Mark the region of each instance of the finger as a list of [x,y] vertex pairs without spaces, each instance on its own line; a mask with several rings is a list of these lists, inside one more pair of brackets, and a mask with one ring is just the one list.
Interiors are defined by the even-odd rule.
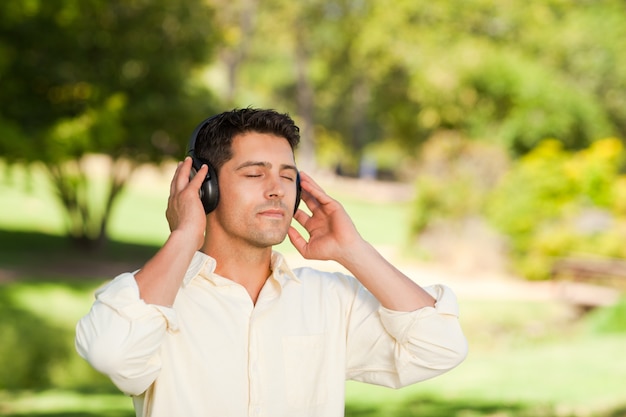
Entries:
[[198,171],[197,171],[195,176],[189,182],[189,186],[190,186],[198,191],[204,181],[208,172],[208,166],[204,163]]
[[322,187],[313,180],[311,176],[303,172],[300,172],[301,178],[301,186],[303,190],[303,197],[305,197],[307,192],[316,199],[319,204],[326,204],[330,202],[334,201],[323,189]]
[[299,232],[299,231],[292,226],[291,225],[288,231],[288,235],[289,239],[292,244],[301,255],[304,256],[306,248],[307,242],[304,238]]
[[300,171],[301,178],[301,182],[309,183],[310,187],[314,187],[318,189],[319,190],[323,190],[321,186],[308,174],[305,172]]
[[182,162],[176,173],[174,177],[173,192],[175,194],[182,191],[190,182],[190,174],[192,166],[192,160],[190,157],[186,157]]
[[316,210],[320,205],[318,201],[310,192],[303,188],[302,187],[301,196],[301,200],[305,203],[307,208],[312,212]]
[[305,212],[301,209],[298,209],[294,215],[293,217],[297,222],[303,226],[307,223],[311,216],[310,216]]
[[177,165],[176,169],[171,181],[170,186],[170,196],[172,196],[173,195],[175,191],[177,178],[179,174],[182,164],[183,166],[183,161],[179,161]]

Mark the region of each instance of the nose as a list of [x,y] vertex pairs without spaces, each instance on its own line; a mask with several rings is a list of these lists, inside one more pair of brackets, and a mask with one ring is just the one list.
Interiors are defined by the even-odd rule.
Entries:
[[268,199],[282,199],[285,195],[285,186],[283,182],[278,174],[274,175],[268,175],[268,184],[266,194]]

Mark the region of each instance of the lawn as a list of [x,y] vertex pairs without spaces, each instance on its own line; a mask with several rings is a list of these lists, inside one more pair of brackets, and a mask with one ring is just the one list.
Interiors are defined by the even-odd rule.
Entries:
[[[21,378],[20,369],[31,369],[21,360],[42,352],[59,352],[46,366],[48,380],[30,389],[16,388],[0,390],[0,416],[29,416],[120,417],[133,415],[130,400],[117,392],[107,380],[90,369],[73,351],[72,341],[74,324],[89,308],[94,290],[119,269],[140,265],[168,235],[163,215],[167,193],[167,181],[129,188],[116,208],[111,224],[112,242],[104,253],[79,258],[60,235],[63,223],[45,180],[36,173],[27,181],[23,172],[16,172],[10,181],[0,177],[0,272],[6,277],[0,284],[0,375],[8,384]],[[626,417],[626,362],[623,358],[626,333],[599,332],[592,316],[575,320],[567,306],[544,301],[519,301],[461,298],[462,323],[470,341],[470,356],[458,368],[441,377],[399,390],[393,390],[351,382],[347,384],[347,416],[378,417],[438,416],[545,417]],[[403,245],[406,237],[409,204],[377,202],[346,196],[342,201],[364,236],[375,244],[383,246]],[[110,264],[110,269],[89,270],[91,264]],[[65,277],[50,274],[54,271],[73,271]],[[11,342],[27,340],[17,348]],[[286,243],[280,250],[293,251]]]

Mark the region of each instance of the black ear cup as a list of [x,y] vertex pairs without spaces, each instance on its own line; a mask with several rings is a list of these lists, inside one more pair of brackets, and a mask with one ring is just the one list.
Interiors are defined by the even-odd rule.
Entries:
[[199,194],[206,214],[208,214],[216,208],[219,201],[219,192],[217,174],[215,168],[208,161],[198,158],[195,153],[195,147],[197,136],[207,123],[217,116],[211,116],[200,123],[194,130],[190,138],[187,150],[187,154],[192,158],[192,173],[191,171],[190,180],[199,171],[203,164],[208,165],[208,172],[200,188]]
[[294,216],[297,211],[301,200],[301,192],[300,175],[298,171],[296,179],[296,195],[294,211]]
[[218,181],[216,171],[212,165],[207,161],[201,160],[194,155],[191,155],[192,159],[192,170],[190,180],[199,171],[203,164],[207,165],[208,171],[199,191],[200,198],[206,214],[210,213],[217,207],[219,200],[219,192]]

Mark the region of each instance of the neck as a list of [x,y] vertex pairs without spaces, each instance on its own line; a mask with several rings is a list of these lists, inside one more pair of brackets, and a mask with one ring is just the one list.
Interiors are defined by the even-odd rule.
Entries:
[[205,241],[201,251],[212,257],[216,260],[216,268],[215,273],[221,276],[231,280],[241,285],[246,289],[255,304],[262,287],[271,274],[271,262],[272,248],[252,248],[248,246],[244,248],[240,246],[235,247],[228,245],[212,245],[210,241]]

